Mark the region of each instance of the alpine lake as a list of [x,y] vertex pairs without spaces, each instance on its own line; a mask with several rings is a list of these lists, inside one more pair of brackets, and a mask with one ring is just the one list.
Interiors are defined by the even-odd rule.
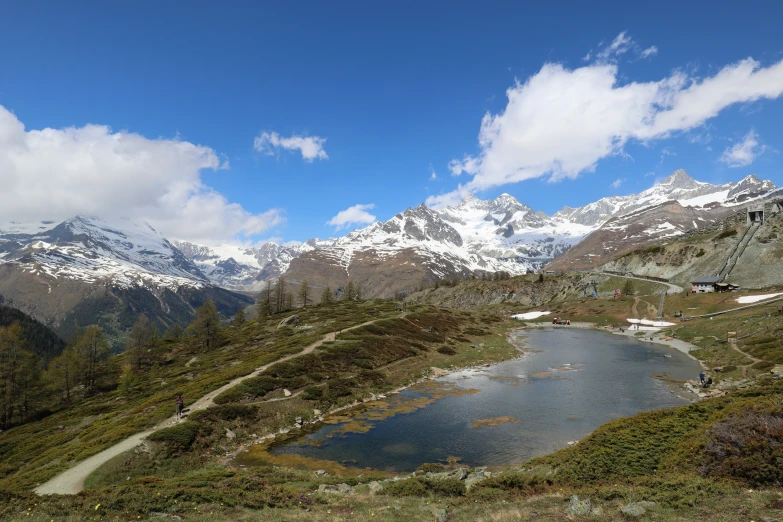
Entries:
[[[297,461],[331,461],[347,467],[370,468],[393,472],[412,472],[422,464],[456,460],[469,466],[495,466],[517,464],[568,446],[585,437],[603,423],[640,412],[683,405],[694,401],[695,397],[677,383],[699,375],[700,363],[677,350],[610,333],[585,329],[548,327],[515,330],[508,339],[522,351],[519,358],[490,366],[460,371],[414,385],[399,393],[326,417],[325,422],[302,432],[301,436],[276,441],[263,450],[272,455],[293,457]],[[237,464],[253,465],[260,463],[253,448],[237,457]]]

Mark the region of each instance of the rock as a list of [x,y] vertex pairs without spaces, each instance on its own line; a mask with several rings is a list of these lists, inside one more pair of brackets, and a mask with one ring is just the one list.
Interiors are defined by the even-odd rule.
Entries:
[[295,419],[295,423],[298,424],[302,424],[303,420],[302,417],[296,417]]
[[644,515],[647,509],[656,505],[656,502],[642,501],[641,502],[631,503],[626,505],[621,508],[621,512],[626,515],[634,517],[638,517]]
[[778,365],[773,368],[769,371],[773,374],[774,378],[779,379],[783,378],[783,365]]
[[233,440],[236,438],[236,434],[228,428],[226,428],[226,436],[229,440]]
[[317,417],[322,415],[322,414],[321,410],[317,409],[314,409],[313,412],[314,416],[316,416]]
[[352,488],[348,484],[342,483],[341,484],[333,485],[321,484],[318,489],[318,493],[325,493],[342,495],[346,495],[352,493]]
[[376,481],[373,481],[368,484],[369,488],[371,494],[375,494],[379,492],[383,489],[383,487],[380,482]]
[[447,520],[447,513],[446,509],[433,509],[433,513],[435,517],[435,521],[438,522],[446,522]]
[[314,472],[316,476],[323,476],[327,474],[324,469],[319,469]]
[[474,472],[469,475],[465,480],[465,485],[466,489],[470,490],[474,485],[487,479],[489,474],[484,472]]
[[597,517],[601,517],[603,514],[603,512],[601,508],[599,507],[593,507],[591,511],[591,515]]
[[392,507],[395,510],[401,510],[402,508],[403,507],[399,504],[393,504]]
[[567,515],[576,516],[587,516],[591,513],[592,507],[590,499],[580,500],[578,496],[574,495],[570,497],[569,505],[565,510]]
[[288,389],[284,389],[283,392],[285,397],[289,397],[293,394]]
[[298,324],[300,319],[298,315],[294,315],[280,321],[278,328],[280,328],[286,326],[294,326]]
[[200,362],[200,359],[197,357],[193,357],[184,365],[187,367],[189,367],[194,364]]

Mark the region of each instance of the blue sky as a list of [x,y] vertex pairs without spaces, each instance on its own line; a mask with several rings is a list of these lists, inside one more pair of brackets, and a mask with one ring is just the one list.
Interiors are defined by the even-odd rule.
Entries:
[[[774,67],[783,60],[783,4],[770,2],[718,3],[658,2],[652,7],[606,2],[597,9],[586,3],[452,2],[447,9],[435,2],[188,3],[134,2],[7,2],[0,5],[0,123],[0,177],[10,189],[0,199],[0,220],[59,219],[71,213],[122,213],[149,220],[170,236],[206,242],[275,238],[297,240],[341,234],[358,224],[327,225],[338,213],[359,204],[367,206],[342,216],[387,218],[418,203],[445,204],[471,191],[486,199],[506,191],[534,208],[551,214],[563,206],[579,206],[608,195],[638,192],[680,167],[702,182],[736,181],[752,172],[783,186],[780,152],[783,148],[783,67]],[[488,115],[484,145],[478,144],[484,116]],[[713,86],[688,93],[689,87],[712,82]]]

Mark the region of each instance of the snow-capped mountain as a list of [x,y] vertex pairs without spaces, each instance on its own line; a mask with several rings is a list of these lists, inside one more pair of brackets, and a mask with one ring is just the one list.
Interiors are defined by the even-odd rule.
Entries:
[[210,283],[209,279],[171,243],[147,223],[124,219],[109,221],[93,216],[78,216],[60,223],[42,222],[31,226],[13,223],[0,227],[0,263],[17,265],[27,272],[94,283],[107,282],[120,287],[143,285],[178,287],[183,285],[199,287]]
[[238,309],[251,304],[253,300],[215,286],[203,272],[164,237],[148,224],[127,219],[107,220],[96,217],[78,216],[62,222],[12,223],[0,226],[0,294],[13,301],[15,306],[53,327],[63,338],[68,338],[77,328],[98,323],[112,336],[122,336],[142,312],[162,329],[175,322],[185,325],[192,320],[195,308],[208,299],[214,301],[220,312],[229,317]]
[[328,246],[332,242],[312,239],[305,243],[288,246],[269,242],[257,247],[248,247],[232,245],[224,245],[209,247],[182,241],[173,244],[214,283],[225,288],[242,291],[257,291],[262,287],[265,280],[277,278],[287,270],[292,259],[319,246]]
[[776,188],[771,181],[761,181],[754,175],[750,175],[737,183],[731,182],[721,185],[717,185],[696,181],[683,170],[679,169],[659,183],[641,193],[624,196],[607,197],[579,208],[565,207],[556,213],[553,217],[574,223],[597,227],[604,223],[614,216],[624,215],[643,208],[661,204],[676,199],[682,206],[698,208],[717,205],[734,206],[765,195]]

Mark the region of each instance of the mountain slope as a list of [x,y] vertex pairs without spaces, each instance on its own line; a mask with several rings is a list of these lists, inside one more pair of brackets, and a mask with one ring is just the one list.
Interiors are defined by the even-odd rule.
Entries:
[[44,222],[32,225],[12,224],[0,227],[0,294],[12,299],[19,308],[53,327],[58,334],[67,338],[79,327],[98,323],[112,335],[120,335],[134,322],[139,313],[145,313],[163,329],[174,322],[185,324],[192,319],[195,308],[208,299],[215,300],[221,312],[228,315],[251,303],[250,299],[214,286],[193,262],[188,259],[164,237],[147,224],[128,220],[107,221],[96,217],[78,216],[60,223]]
[[60,354],[65,347],[65,342],[57,335],[45,325],[21,311],[6,304],[4,298],[0,295],[0,327],[5,327],[18,322],[23,328],[28,348],[47,361]]
[[[593,268],[607,262],[621,254],[646,246],[658,244],[689,232],[709,227],[740,209],[748,202],[767,197],[774,192],[776,187],[770,181],[762,181],[752,175],[745,178],[738,183],[715,185],[695,181],[682,170],[678,170],[659,184],[637,195],[611,199],[615,213],[575,247],[546,265],[549,270],[581,270]],[[567,218],[579,221],[592,221],[609,206],[609,201],[601,200],[593,204],[569,212]]]

